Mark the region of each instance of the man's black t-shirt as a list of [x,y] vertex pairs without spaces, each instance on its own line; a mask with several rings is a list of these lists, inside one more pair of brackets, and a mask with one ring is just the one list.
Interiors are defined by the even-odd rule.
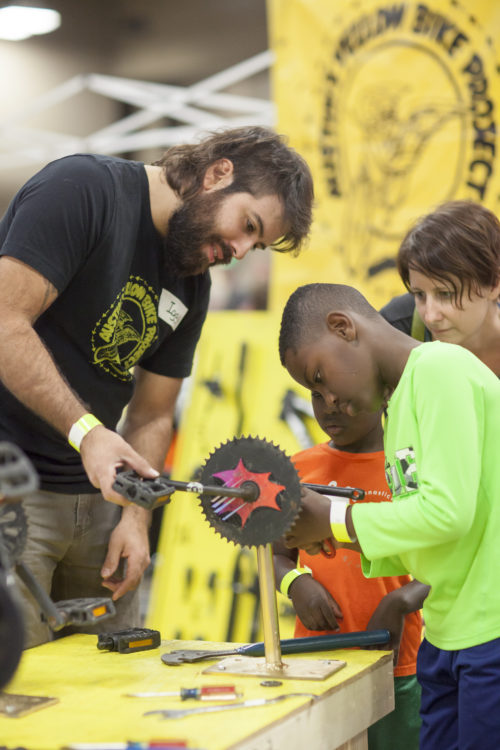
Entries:
[[[60,295],[36,323],[35,329],[51,353],[64,378],[87,406],[107,427],[114,428],[133,393],[134,381],[131,369],[136,364],[154,373],[181,379],[189,375],[195,349],[207,311],[210,286],[209,273],[180,279],[169,273],[163,261],[163,242],[152,222],[149,195],[149,185],[143,164],[118,158],[92,155],[75,155],[52,162],[27,182],[14,198],[0,225],[0,254],[18,259],[37,270],[57,288]],[[64,437],[26,408],[0,384],[0,438],[17,443],[30,457],[39,473],[42,487],[51,491],[77,493],[95,491],[85,473],[78,453],[71,448]]]

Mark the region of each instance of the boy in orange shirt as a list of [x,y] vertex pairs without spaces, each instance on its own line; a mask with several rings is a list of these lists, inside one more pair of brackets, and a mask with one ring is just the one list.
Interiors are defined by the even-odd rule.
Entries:
[[[419,610],[405,616],[408,609],[404,599],[411,588],[422,585],[411,581],[408,576],[367,579],[362,573],[359,553],[348,549],[339,549],[333,558],[318,554],[308,554],[303,550],[289,549],[280,542],[273,545],[277,586],[291,599],[297,615],[294,637],[301,637],[336,631],[346,632],[384,627],[391,631],[391,646],[395,652],[395,710],[368,729],[368,750],[417,750],[419,741],[420,688],[416,679],[416,658],[421,639],[422,622]],[[316,484],[358,487],[365,491],[364,502],[388,501],[392,498],[385,477],[381,412],[350,417],[328,408],[319,394],[312,392],[312,401],[315,416],[320,426],[330,438],[329,442],[314,446],[295,455],[293,459],[302,481]]]

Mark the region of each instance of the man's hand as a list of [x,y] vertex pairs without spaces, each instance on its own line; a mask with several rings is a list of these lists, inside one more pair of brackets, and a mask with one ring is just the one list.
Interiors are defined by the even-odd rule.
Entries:
[[83,465],[92,484],[100,490],[105,499],[123,506],[129,505],[128,501],[121,495],[111,488],[116,477],[116,472],[119,467],[124,467],[132,469],[145,478],[155,478],[160,474],[117,433],[100,425],[91,430],[82,440],[80,449]]
[[297,615],[305,627],[310,630],[317,631],[329,630],[338,631],[339,627],[337,620],[343,617],[340,607],[323,585],[316,581],[311,575],[305,574],[296,578],[290,585],[289,594]]
[[295,548],[310,549],[317,543],[321,543],[324,539],[331,538],[332,534],[330,524],[330,509],[331,501],[326,497],[302,486],[301,499],[301,513],[291,529],[284,535],[284,542],[287,548]]
[[[126,593],[137,588],[143,573],[150,563],[148,530],[150,519],[150,513],[134,505],[130,505],[122,511],[122,518],[111,534],[107,555],[102,567],[103,586],[113,592],[112,599],[117,600]],[[123,579],[114,577],[122,559],[126,562],[126,573]]]

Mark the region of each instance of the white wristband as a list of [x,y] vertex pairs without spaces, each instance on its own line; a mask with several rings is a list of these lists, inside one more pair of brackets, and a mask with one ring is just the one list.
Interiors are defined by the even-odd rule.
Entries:
[[74,449],[80,452],[80,446],[83,439],[89,432],[97,426],[103,424],[93,415],[89,413],[83,416],[76,422],[72,426],[68,435],[68,442]]
[[335,539],[340,542],[353,542],[357,541],[357,537],[351,538],[349,535],[346,524],[346,511],[350,501],[340,498],[332,498],[331,496],[330,521],[332,532]]

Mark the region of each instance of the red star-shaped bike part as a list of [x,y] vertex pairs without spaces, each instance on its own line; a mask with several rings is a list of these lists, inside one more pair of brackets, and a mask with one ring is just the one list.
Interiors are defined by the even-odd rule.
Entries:
[[224,486],[233,488],[241,486],[245,481],[253,481],[259,488],[259,496],[257,500],[253,502],[248,502],[238,498],[231,499],[231,502],[225,505],[221,513],[229,513],[234,510],[241,520],[242,529],[252,513],[257,508],[267,507],[276,510],[280,510],[279,506],[276,501],[277,495],[286,487],[269,480],[270,472],[257,473],[247,470],[241,457],[235,469],[226,470],[212,475],[223,480]]

